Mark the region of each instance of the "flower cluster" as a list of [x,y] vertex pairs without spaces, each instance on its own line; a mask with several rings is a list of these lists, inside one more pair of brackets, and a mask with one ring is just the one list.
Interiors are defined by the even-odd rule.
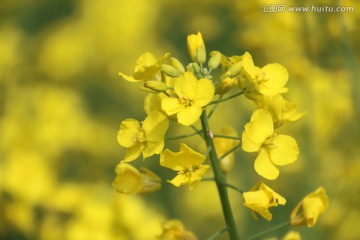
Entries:
[[[299,150],[296,140],[289,135],[278,133],[278,129],[288,122],[295,122],[304,116],[306,112],[298,112],[295,104],[285,100],[282,94],[288,92],[286,85],[289,76],[285,67],[278,63],[273,63],[260,67],[256,66],[250,53],[246,52],[242,55],[226,56],[218,51],[211,52],[208,61],[204,42],[201,33],[188,35],[187,44],[191,61],[185,66],[177,59],[167,53],[159,58],[148,52],[142,55],[137,59],[133,76],[118,73],[126,81],[138,84],[140,89],[148,93],[144,107],[147,117],[141,122],[131,118],[126,119],[121,122],[117,137],[119,144],[127,149],[123,159],[116,168],[116,177],[113,183],[114,188],[121,193],[145,193],[160,190],[161,179],[153,172],[144,168],[139,170],[127,163],[136,160],[142,153],[143,159],[159,154],[159,165],[174,171],[178,174],[168,182],[177,187],[187,184],[192,191],[203,180],[212,180],[216,182],[230,238],[237,239],[238,237],[230,206],[226,188],[233,188],[242,194],[245,206],[250,209],[253,216],[257,219],[255,212],[269,221],[273,218],[268,208],[286,204],[286,199],[261,181],[249,190],[245,192],[226,182],[225,175],[230,173],[236,160],[235,151],[241,148],[244,152],[258,153],[254,163],[255,172],[265,179],[274,180],[279,176],[279,167],[294,163],[298,158]],[[217,133],[212,133],[208,122],[218,105],[240,95],[244,96],[254,102],[256,107],[244,129],[240,138],[234,126],[225,126]],[[294,225],[306,224],[312,227],[320,214],[326,209],[328,202],[325,190],[321,189],[306,197],[295,209],[290,221]],[[166,149],[165,140],[174,140],[189,137],[199,135],[207,145],[202,154],[181,142],[179,152]],[[174,222],[164,227],[163,237],[169,235],[173,239],[180,239],[173,236],[185,234],[182,223]],[[191,127],[195,132],[179,136],[167,137],[167,131],[172,128],[172,121],[175,127],[181,125]],[[221,70],[219,77],[215,80],[212,73],[217,69]],[[203,178],[212,171],[213,177]],[[199,121],[201,125],[200,130],[195,126]],[[298,214],[300,207],[303,207],[303,212]]]

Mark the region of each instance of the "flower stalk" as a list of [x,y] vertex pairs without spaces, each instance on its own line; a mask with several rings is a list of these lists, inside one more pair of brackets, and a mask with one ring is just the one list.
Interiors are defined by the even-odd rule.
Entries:
[[223,214],[228,228],[228,233],[231,240],[239,240],[239,236],[237,230],[236,224],[234,219],[228,194],[227,187],[224,183],[226,183],[226,179],[224,175],[221,170],[220,163],[217,157],[215,150],[214,144],[212,139],[208,133],[211,132],[209,126],[206,112],[206,108],[202,113],[200,118],[201,120],[202,129],[205,141],[209,150],[210,148],[209,156],[214,174],[214,178],[218,191],[222,207]]

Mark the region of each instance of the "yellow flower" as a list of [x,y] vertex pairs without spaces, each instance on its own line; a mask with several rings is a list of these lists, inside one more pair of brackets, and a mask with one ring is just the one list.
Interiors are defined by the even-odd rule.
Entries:
[[160,237],[159,235],[159,240],[197,240],[198,238],[191,232],[185,229],[183,223],[177,220],[170,220],[163,224],[162,229],[164,230],[163,231]]
[[[220,157],[225,154],[230,150],[234,148],[239,142],[238,140],[225,138],[215,138],[213,139],[216,152],[219,157]],[[226,173],[229,173],[233,167],[234,161],[234,152],[231,153],[227,155],[222,159],[220,161],[221,170]],[[221,134],[229,136],[238,136],[237,132],[236,131],[233,127],[229,126],[225,127],[224,127],[220,130],[220,134]]]
[[133,76],[126,75],[126,74],[119,72],[119,75],[126,80],[131,82],[135,82],[153,80],[159,80],[160,78],[161,65],[167,60],[170,55],[169,53],[164,54],[163,56],[158,59],[156,59],[154,55],[150,52],[146,52],[139,57],[136,62],[135,69]]
[[295,122],[302,118],[307,113],[305,112],[298,112],[296,108],[296,104],[290,102],[284,99],[281,95],[277,95],[272,97],[260,95],[257,97],[255,101],[258,107],[266,110],[270,112],[273,118],[275,128],[278,128],[286,122]]
[[209,167],[208,165],[202,165],[206,158],[205,156],[197,152],[190,148],[186,144],[180,143],[180,152],[173,152],[167,149],[161,153],[160,158],[160,165],[171,169],[178,172],[177,176],[169,182],[178,187],[185,184],[189,184],[189,189],[193,190],[202,178],[205,173]]
[[[323,187],[319,187],[316,191],[308,195],[300,202],[298,204],[292,212],[291,215],[291,225],[296,226],[306,225],[310,227],[314,226],[319,216],[328,208],[329,202],[328,195],[327,197],[326,191]],[[299,214],[300,208],[302,210]]]
[[142,152],[144,159],[153,155],[161,153],[164,147],[164,136],[167,130],[169,125],[169,121],[167,117],[162,113],[157,111],[153,111],[145,119],[141,125],[139,121],[130,118],[125,120],[121,122],[119,132],[118,130],[117,139],[121,146],[128,148],[125,155],[123,162],[129,162],[134,160],[139,157]]
[[244,202],[245,206],[252,210],[252,214],[255,220],[258,220],[255,212],[259,214],[267,220],[269,221],[272,219],[272,215],[268,209],[269,208],[275,206],[281,205],[285,205],[286,199],[277,193],[272,190],[271,188],[260,182],[253,187],[249,192],[243,192]]
[[299,150],[295,139],[287,135],[279,134],[274,133],[274,129],[272,116],[268,111],[261,109],[257,109],[252,115],[250,122],[245,125],[245,129],[242,135],[242,149],[247,152],[259,152],[254,164],[254,167],[257,173],[265,178],[273,180],[277,178],[279,174],[279,170],[277,166],[287,165],[296,161],[299,153]]
[[177,98],[172,97],[168,97],[162,100],[161,105],[164,112],[169,115],[177,114],[178,123],[188,126],[196,122],[199,118],[202,112],[202,107],[206,106],[213,98],[215,91],[214,85],[211,80],[203,78],[198,80],[192,72],[184,72],[180,77],[175,80],[174,88]]
[[[288,91],[288,89],[284,87],[288,80],[288,73],[285,67],[280,64],[276,63],[269,64],[261,68],[256,67],[250,54],[247,52],[241,57],[242,66],[239,83],[240,88],[244,90],[248,93],[250,93],[254,90],[251,86],[253,85],[258,93],[267,96],[274,96]],[[245,83],[244,84],[244,79],[248,81],[252,84]],[[248,87],[245,90],[244,87]]]
[[193,62],[196,62],[196,56],[197,52],[200,47],[205,47],[204,42],[202,36],[200,32],[198,32],[197,35],[193,34],[188,35],[187,38],[187,45],[189,53],[189,54]]
[[155,174],[149,170],[145,168],[139,168],[143,173],[140,172],[129,164],[125,163],[119,163],[116,168],[115,173],[116,171],[116,177],[113,182],[112,185],[117,192],[126,194],[141,193],[147,193],[157,191],[161,188],[161,179]]
[[301,240],[301,236],[300,236],[299,232],[293,231],[289,231],[283,238],[283,240]]

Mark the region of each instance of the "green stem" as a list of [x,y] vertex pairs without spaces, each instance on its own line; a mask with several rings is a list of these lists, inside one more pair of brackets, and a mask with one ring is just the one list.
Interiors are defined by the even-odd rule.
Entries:
[[247,240],[252,240],[262,236],[266,234],[282,228],[287,226],[291,224],[290,223],[289,221],[286,222],[279,225],[269,229],[261,232],[246,239]]
[[195,132],[187,134],[171,137],[166,137],[165,140],[176,140],[189,137],[194,136],[200,134],[199,132]]
[[220,161],[225,158],[225,157],[233,152],[240,147],[241,147],[242,144],[240,143],[228,151],[220,157],[219,158]]
[[229,96],[228,97],[216,100],[213,101],[208,104],[209,105],[215,104],[226,101],[230,99],[234,98],[243,94],[244,92],[242,91],[240,92],[239,92],[233,95]]
[[222,183],[223,185],[236,191],[242,194],[243,194],[243,191],[235,186],[227,183]]
[[203,134],[207,146],[210,150],[209,155],[213,170],[215,182],[218,190],[219,195],[226,224],[228,228],[228,232],[231,240],[240,240],[238,235],[235,221],[233,215],[226,186],[223,184],[227,182],[226,181],[225,177],[221,170],[220,163],[216,155],[213,141],[211,137],[211,132],[208,123],[207,115],[204,109],[201,116],[201,122]]
[[215,240],[219,237],[229,229],[230,228],[226,227],[218,231],[213,235],[206,240]]
[[[209,119],[211,117],[218,106],[220,104],[216,103],[213,107],[209,113],[207,117]],[[217,99],[220,100],[223,98],[223,95],[219,95],[221,96]]]
[[222,135],[218,134],[214,134],[213,137],[214,138],[225,138],[230,139],[241,140],[239,141],[243,140],[239,137],[235,136]]

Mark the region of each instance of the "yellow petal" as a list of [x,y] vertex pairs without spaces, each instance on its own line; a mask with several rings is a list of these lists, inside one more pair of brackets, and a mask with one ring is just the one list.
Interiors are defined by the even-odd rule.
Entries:
[[153,94],[151,93],[146,96],[144,104],[144,109],[147,114],[149,114],[153,111],[162,111],[161,104],[162,99],[166,98],[165,94],[161,93],[157,94]]
[[202,36],[200,32],[199,31],[196,35],[194,34],[188,35],[187,38],[187,45],[189,53],[190,56],[193,61],[196,61],[196,56],[197,50],[200,46],[204,46],[204,42]]
[[310,194],[303,199],[303,206],[304,216],[306,219],[308,227],[313,227],[316,222],[320,214],[322,214],[328,207],[329,201],[324,188],[320,186],[315,192]]
[[211,80],[203,78],[204,79],[200,79],[197,83],[197,87],[195,97],[193,101],[193,103],[200,107],[202,107],[206,105],[213,99],[215,92],[215,90],[213,82]]
[[245,52],[244,56],[243,54],[242,57],[242,62],[243,68],[242,70],[244,74],[245,74],[247,78],[251,80],[255,79],[256,75],[258,71],[254,64],[252,57],[249,52]]
[[277,165],[287,165],[296,161],[297,158],[299,153],[299,149],[298,147],[295,139],[287,135],[284,135],[280,134],[275,136],[272,142],[274,146],[270,148],[270,157],[272,162]]
[[276,95],[288,92],[288,88],[284,87],[280,88],[269,88],[264,85],[256,85],[256,88],[257,86],[259,92],[264,95],[267,96],[276,96]]
[[160,158],[160,164],[161,166],[169,168],[176,171],[181,171],[185,169],[192,168],[192,166],[199,166],[205,161],[206,157],[190,148],[185,144],[181,142],[180,147],[180,151],[178,152],[173,152],[167,149],[161,153]]
[[178,187],[186,183],[187,183],[189,178],[184,174],[178,174],[176,177],[171,180],[167,181],[170,183],[177,187]]
[[202,108],[195,105],[187,107],[186,107],[177,114],[178,123],[183,124],[181,125],[189,126],[193,124],[199,119],[202,112]]
[[112,185],[118,192],[128,194],[135,193],[139,192],[142,188],[143,187],[141,174],[140,173],[137,169],[128,164],[124,163],[120,163],[116,168],[116,173],[117,175]]
[[120,72],[119,71],[119,75],[127,81],[134,82],[138,82],[142,80],[140,80],[134,79],[133,77]]
[[266,139],[273,134],[274,129],[273,126],[273,121],[270,113],[262,109],[257,109],[253,114],[250,122],[245,125],[245,129],[242,135],[242,147],[244,151],[249,152],[254,152],[258,151]]
[[167,117],[162,113],[157,111],[153,111],[147,116],[142,125],[143,131],[144,129],[146,141],[155,142],[160,141],[164,139],[164,136],[169,126],[169,121]]
[[269,197],[264,191],[252,191],[250,192],[245,192],[243,193],[244,201],[244,205],[258,213],[267,220],[269,221],[272,219],[272,215],[268,209],[268,204],[271,199]]
[[266,81],[262,84],[267,88],[272,89],[278,89],[284,87],[287,82],[289,77],[288,72],[286,68],[280,64],[276,63],[272,63],[274,64],[269,64],[265,66],[260,70],[259,75],[263,74]]
[[124,160],[121,161],[123,162],[129,162],[134,160],[138,158],[143,150],[144,146],[142,143],[136,143],[135,145],[127,149],[126,153],[125,154]]
[[266,149],[261,149],[255,161],[254,166],[256,172],[263,177],[270,180],[273,180],[277,178],[279,174],[279,170],[278,169],[271,161],[268,154],[269,154]]
[[197,88],[197,83],[198,81],[194,74],[191,72],[185,72],[175,81],[174,90],[176,94],[177,94],[179,98],[182,98],[188,100],[193,100],[196,94]]
[[172,115],[177,113],[181,111],[185,106],[179,102],[180,101],[176,98],[172,98],[168,97],[163,99],[162,98],[161,104],[162,110],[168,115]]
[[155,154],[160,154],[162,151],[164,147],[164,140],[160,140],[162,141],[152,142],[146,142],[145,147],[143,151],[143,157],[144,159],[149,157]]
[[141,131],[140,124],[137,120],[129,118],[121,122],[119,132],[118,130],[117,136],[117,140],[121,146],[126,147],[130,147],[134,145],[135,144],[134,137],[136,137]]

